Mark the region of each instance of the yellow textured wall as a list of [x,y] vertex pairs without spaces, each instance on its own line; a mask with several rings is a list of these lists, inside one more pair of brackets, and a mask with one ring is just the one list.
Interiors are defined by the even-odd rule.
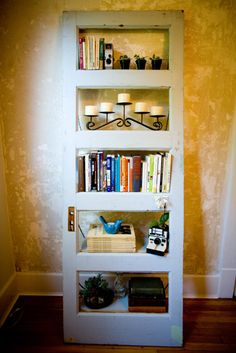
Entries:
[[184,265],[185,273],[203,274],[208,273],[217,273],[219,261],[219,250],[221,243],[220,227],[223,215],[222,210],[223,193],[226,175],[225,164],[230,146],[228,142],[231,130],[235,100],[235,53],[236,35],[234,25],[236,14],[236,2],[228,0],[178,0],[140,1],[136,2],[129,0],[110,1],[46,0],[1,0],[0,7],[0,113],[5,156],[9,208],[16,263],[16,269],[24,271],[61,271],[62,221],[62,148],[61,144],[62,128],[62,115],[61,14],[65,10],[185,10],[184,68],[185,142],[185,256]]

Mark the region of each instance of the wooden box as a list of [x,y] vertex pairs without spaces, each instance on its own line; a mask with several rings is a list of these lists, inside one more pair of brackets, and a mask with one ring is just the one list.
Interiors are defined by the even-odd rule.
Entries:
[[130,234],[125,234],[120,231],[116,234],[109,234],[105,232],[103,225],[91,225],[87,235],[87,252],[97,252],[126,253],[132,253],[136,251],[136,241],[135,236],[134,229],[132,224],[122,224],[122,227],[128,227],[130,230]]

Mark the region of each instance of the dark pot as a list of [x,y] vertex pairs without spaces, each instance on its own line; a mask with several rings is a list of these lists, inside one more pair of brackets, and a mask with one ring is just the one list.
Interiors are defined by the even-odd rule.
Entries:
[[144,70],[145,68],[146,63],[146,59],[137,59],[136,61],[137,69],[140,70]]
[[161,68],[162,60],[163,59],[151,59],[152,66],[152,70],[159,70]]
[[111,304],[113,300],[114,296],[114,294],[113,290],[108,288],[109,289],[101,290],[100,289],[99,293],[89,296],[84,297],[84,302],[86,306],[92,309],[98,309],[103,308]]
[[130,63],[130,59],[123,59],[125,60],[120,60],[120,65],[121,69],[129,69]]

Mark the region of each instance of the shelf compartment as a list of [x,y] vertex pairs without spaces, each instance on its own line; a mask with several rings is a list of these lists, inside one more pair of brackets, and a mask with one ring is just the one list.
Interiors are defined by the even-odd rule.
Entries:
[[[150,89],[140,88],[137,89],[124,87],[125,88],[106,88],[102,87],[96,88],[84,88],[78,87],[77,92],[77,112],[78,120],[77,125],[79,130],[85,130],[90,129],[93,131],[100,130],[118,131],[116,130],[140,131],[169,131],[169,88],[162,89],[154,88]],[[96,111],[97,116],[85,116],[86,105],[92,105]],[[137,102],[145,102],[145,113],[136,113],[135,111]],[[118,103],[119,94],[128,93],[130,98],[125,104]],[[109,110],[113,112],[101,112],[101,102],[109,102]],[[159,106],[158,112],[160,112],[160,116],[156,116],[150,115],[153,106]]]
[[[128,28],[124,25],[116,28],[78,28],[78,34],[80,41],[80,45],[77,46],[78,52],[78,57],[80,57],[79,66],[80,69],[84,69],[88,68],[99,69],[99,41],[101,37],[106,45],[106,43],[111,43],[113,47],[113,59],[112,67],[120,69],[120,64],[119,59],[121,55],[128,55],[131,59],[130,68],[136,68],[136,65],[134,55],[137,54],[145,56],[147,61],[145,69],[150,70],[151,68],[151,63],[149,59],[154,53],[163,59],[162,68],[168,68],[169,50],[169,32],[168,28],[162,28],[162,29],[151,26],[143,31],[143,29],[133,28]],[[90,48],[91,50],[89,57],[85,61],[86,52],[86,48],[88,53]]]
[[[143,273],[133,272],[89,272],[79,271],[77,274],[77,279],[80,290],[85,287],[85,281],[92,278],[96,278],[98,274],[102,274],[102,279],[106,281],[108,286],[114,293],[114,297],[111,304],[103,308],[89,308],[84,302],[83,298],[79,293],[79,314],[84,313],[90,314],[97,313],[103,314],[116,313],[124,313],[128,314],[143,313],[168,314],[168,293],[169,277],[168,272]],[[150,299],[143,300],[143,296],[146,290]],[[148,291],[145,286],[141,287],[145,282],[149,288]],[[130,290],[131,281],[133,281],[132,293]],[[122,292],[122,296],[118,295]]]

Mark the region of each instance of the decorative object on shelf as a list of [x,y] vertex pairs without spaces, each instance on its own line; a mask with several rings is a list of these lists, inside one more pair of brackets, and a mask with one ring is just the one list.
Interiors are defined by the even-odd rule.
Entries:
[[125,285],[124,280],[122,278],[122,274],[120,273],[116,273],[116,277],[114,281],[114,293],[116,298],[122,298],[126,296],[127,289]]
[[99,216],[99,218],[103,225],[106,232],[106,233],[111,234],[117,234],[121,226],[121,225],[123,222],[124,221],[120,220],[119,219],[114,222],[107,222],[104,218],[103,216]]
[[[124,126],[127,127],[131,126],[133,122],[151,130],[157,131],[162,129],[163,125],[159,118],[165,117],[164,111],[163,107],[159,106],[152,106],[151,108],[150,117],[156,118],[151,126],[144,123],[144,115],[149,114],[149,110],[146,102],[139,102],[135,103],[135,114],[140,114],[140,120],[137,120],[132,117],[126,116],[126,106],[132,104],[129,93],[118,93],[118,100],[117,104],[123,107],[122,117],[117,117],[109,121],[108,118],[109,114],[113,114],[113,107],[112,103],[108,102],[102,102],[100,105],[100,113],[106,114],[105,122],[100,125],[96,124],[93,120],[94,117],[98,117],[98,111],[96,106],[90,106],[92,105],[85,106],[85,115],[91,119],[87,122],[86,126],[88,130],[96,130],[101,129],[107,126],[116,122],[116,126],[120,128]],[[166,131],[168,126],[168,118],[167,116]]]
[[151,60],[152,70],[160,70],[162,62],[162,58],[159,58],[161,57],[155,55],[154,53],[153,56],[149,59]]
[[166,312],[166,302],[165,289],[161,278],[157,277],[134,277],[129,280],[129,286],[128,303],[130,312]]
[[144,70],[146,65],[146,58],[138,55],[136,53],[134,57],[135,58],[135,62],[138,70]]
[[126,55],[121,55],[119,61],[120,61],[120,65],[121,69],[129,69],[130,65],[130,63],[131,59]]
[[98,276],[90,277],[86,280],[83,287],[80,283],[80,285],[82,288],[80,291],[80,295],[84,298],[84,302],[87,307],[94,309],[98,309],[103,308],[111,304],[113,300],[114,296],[114,291],[110,288],[108,286],[108,282],[102,277],[102,273],[97,275]]
[[148,243],[146,248],[146,252],[149,253],[157,255],[164,256],[167,251],[168,251],[169,239],[169,225],[166,223],[169,219],[169,212],[165,212],[165,207],[164,209],[164,213],[160,216],[159,220],[153,220],[149,226],[149,230]]

